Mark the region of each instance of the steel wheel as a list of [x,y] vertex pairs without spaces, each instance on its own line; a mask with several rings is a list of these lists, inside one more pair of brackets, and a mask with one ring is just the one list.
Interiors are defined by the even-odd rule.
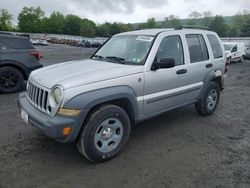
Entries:
[[213,110],[215,107],[217,103],[217,101],[218,95],[216,90],[214,89],[210,91],[207,98],[207,107],[209,110]]
[[81,132],[77,141],[77,148],[88,160],[96,162],[100,162],[110,160],[119,154],[125,147],[129,139],[131,122],[127,113],[124,109],[118,106],[111,104],[103,104],[98,107],[94,110],[92,112],[89,116],[84,127]]
[[111,151],[117,147],[121,141],[123,134],[123,128],[122,124],[119,119],[113,118],[109,118],[100,123],[95,134],[94,139],[95,145],[97,150],[103,153],[106,153]]
[[220,91],[219,86],[218,84],[214,82],[210,82],[206,89],[204,94],[202,98],[196,103],[195,104],[195,108],[197,112],[201,115],[205,116],[213,114],[216,109],[220,99]]

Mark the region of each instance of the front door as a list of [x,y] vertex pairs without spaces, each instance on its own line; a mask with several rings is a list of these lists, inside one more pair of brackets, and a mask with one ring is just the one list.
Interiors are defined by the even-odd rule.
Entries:
[[190,85],[189,78],[190,74],[188,68],[188,66],[185,62],[183,46],[183,40],[184,36],[175,35],[171,35],[163,38],[160,45],[155,57],[155,62],[158,62],[162,59],[173,58],[175,61],[175,67],[172,68],[153,70],[145,72],[145,78],[144,101],[144,115],[149,117],[154,115],[186,104],[195,98],[198,94],[199,90],[203,85],[200,83],[191,83]]

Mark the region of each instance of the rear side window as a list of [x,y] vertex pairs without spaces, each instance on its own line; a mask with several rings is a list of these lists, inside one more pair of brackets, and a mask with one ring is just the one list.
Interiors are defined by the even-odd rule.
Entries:
[[9,48],[16,49],[34,49],[33,45],[31,43],[28,38],[18,38],[12,37],[14,38],[8,37],[2,37],[4,38],[0,38],[1,43],[4,45],[8,46]]
[[208,60],[209,58],[207,47],[204,39],[202,35],[198,34],[188,34],[187,36],[186,34],[187,43],[189,48],[190,58],[191,63],[194,63]]
[[209,34],[207,36],[211,46],[213,54],[215,59],[223,57],[223,53],[220,43],[218,39],[215,35]]

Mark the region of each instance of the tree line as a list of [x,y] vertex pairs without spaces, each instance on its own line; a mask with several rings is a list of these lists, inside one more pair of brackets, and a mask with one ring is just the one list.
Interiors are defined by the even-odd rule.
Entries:
[[59,12],[54,12],[48,17],[46,17],[44,11],[39,7],[24,7],[18,15],[18,24],[16,28],[12,24],[13,16],[5,9],[0,9],[0,30],[9,31],[16,31],[34,33],[49,33],[58,34],[79,35],[85,37],[109,37],[117,33],[146,28],[174,28],[186,25],[193,26],[201,26],[208,27],[215,31],[222,37],[250,37],[250,11],[244,10],[231,17],[232,19],[232,23],[228,24],[223,16],[219,15],[213,16],[212,12],[208,11],[202,13],[195,11],[190,13],[187,19],[180,19],[178,16],[172,15],[167,16],[163,21],[156,21],[155,18],[149,18],[145,23],[133,24],[127,24],[115,22],[112,23],[106,22],[102,24],[98,24],[91,20],[83,17],[83,19],[76,15],[71,14],[65,15]]

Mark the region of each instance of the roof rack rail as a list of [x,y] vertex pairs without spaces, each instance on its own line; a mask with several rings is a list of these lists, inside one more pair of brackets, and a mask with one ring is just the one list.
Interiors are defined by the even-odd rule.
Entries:
[[211,31],[212,29],[208,27],[203,26],[199,26],[187,25],[181,25],[183,26],[176,27],[175,30],[188,29],[196,29],[207,30]]

